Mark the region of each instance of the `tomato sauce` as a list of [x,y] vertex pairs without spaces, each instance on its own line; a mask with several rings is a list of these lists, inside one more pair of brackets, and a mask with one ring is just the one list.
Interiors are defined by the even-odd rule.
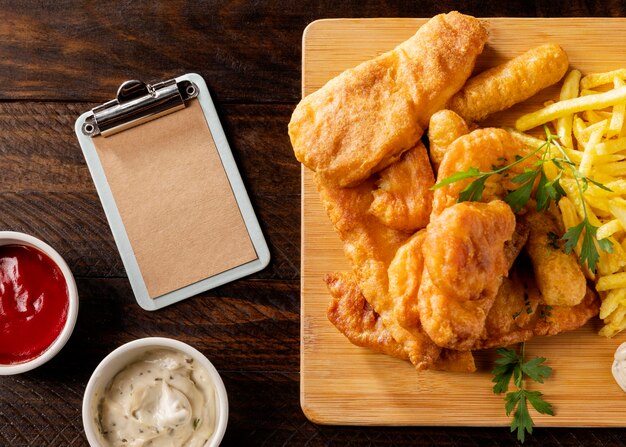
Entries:
[[51,345],[61,332],[66,322],[69,308],[69,297],[65,279],[60,269],[46,254],[35,248],[19,245],[0,246],[0,364],[14,364],[26,362],[39,356]]

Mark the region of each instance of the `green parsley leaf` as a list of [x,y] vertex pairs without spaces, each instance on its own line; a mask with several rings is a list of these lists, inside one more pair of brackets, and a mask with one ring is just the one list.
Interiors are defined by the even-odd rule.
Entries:
[[464,189],[460,193],[459,197],[458,202],[471,201],[481,201],[484,189],[485,183],[489,176],[490,175],[483,175],[476,180],[471,183]]
[[[570,254],[578,244],[581,237],[584,239],[581,246],[580,261],[582,265],[587,265],[591,272],[595,272],[599,257],[598,248],[611,253],[612,245],[608,238],[598,241],[596,236],[597,228],[589,222],[586,205],[583,195],[590,183],[604,190],[611,191],[607,187],[581,173],[565,151],[558,142],[558,136],[551,134],[547,126],[543,126],[546,133],[546,141],[523,157],[515,154],[515,161],[507,165],[501,166],[492,166],[492,171],[484,172],[472,166],[466,171],[456,173],[442,180],[432,187],[433,190],[463,180],[475,178],[460,192],[458,202],[482,200],[486,182],[492,175],[501,174],[504,178],[510,174],[506,171],[540,153],[539,158],[532,161],[531,165],[534,169],[526,167],[523,172],[514,176],[510,181],[521,186],[508,192],[504,199],[510,206],[515,213],[520,212],[529,201],[535,189],[536,207],[538,211],[546,211],[553,202],[557,203],[566,193],[560,183],[563,172],[568,169],[576,182],[581,199],[584,216],[582,223],[568,229],[562,238],[565,242],[565,251]],[[554,179],[550,182],[545,173],[544,168],[545,162],[552,162],[559,171]],[[561,156],[553,156],[552,148],[556,148]],[[499,160],[506,163],[506,159]]]
[[547,414],[553,416],[554,412],[552,405],[541,398],[543,395],[540,391],[532,391],[524,390],[527,399],[531,404],[535,410],[541,414]]
[[479,169],[474,167],[470,167],[467,171],[458,172],[444,179],[433,186],[430,190],[435,190],[444,186],[446,186],[459,181],[474,177],[478,177],[482,175]]
[[496,367],[491,371],[494,376],[492,382],[496,384],[493,387],[493,391],[496,395],[507,391],[509,383],[516,365],[519,364],[519,359],[517,354],[515,351],[504,348],[499,348],[495,351],[501,356],[495,361]]
[[561,239],[565,241],[565,246],[564,246],[566,253],[571,253],[575,248],[577,244],[581,234],[584,228],[585,222],[581,222],[577,225],[569,228]]
[[583,240],[580,255],[580,259],[583,264],[587,263],[588,268],[595,273],[599,255],[595,244],[596,240],[602,250],[609,253],[612,253],[612,244],[610,240],[605,238],[598,241],[596,236],[598,227],[592,225],[586,218],[577,225],[568,229],[562,239],[565,240],[565,249],[568,254],[573,251],[576,246],[584,230]]
[[[495,350],[499,356],[495,361],[496,366],[492,372],[495,376],[492,380],[495,384],[492,391],[496,394],[506,393],[504,400],[505,404],[505,412],[507,416],[513,415],[511,423],[511,432],[517,431],[517,438],[522,444],[525,440],[526,433],[532,434],[533,426],[533,421],[528,409],[528,401],[535,410],[541,414],[554,415],[553,407],[542,398],[543,394],[538,391],[528,391],[524,385],[524,377],[540,383],[551,375],[552,369],[544,364],[546,359],[542,357],[537,357],[524,362],[524,343],[521,343],[521,353],[505,348]],[[517,390],[508,392],[508,386],[512,377]]]
[[547,360],[543,357],[535,357],[535,358],[526,362],[521,364],[521,368],[524,374],[525,374],[536,382],[543,383],[543,379],[550,377],[552,372],[552,368],[542,365]]
[[511,426],[511,432],[517,430],[517,438],[522,444],[525,440],[525,432],[532,434],[533,426],[533,421],[528,411],[526,397],[523,390],[521,390],[516,393],[508,393],[511,394],[520,394],[514,398],[516,398],[517,409],[516,409]]
[[514,212],[516,213],[520,211],[530,199],[532,192],[535,180],[542,170],[536,170],[534,171],[526,172],[517,176],[512,179],[513,182],[519,183],[525,180],[524,184],[518,188],[508,193],[504,199],[505,202],[509,204]]

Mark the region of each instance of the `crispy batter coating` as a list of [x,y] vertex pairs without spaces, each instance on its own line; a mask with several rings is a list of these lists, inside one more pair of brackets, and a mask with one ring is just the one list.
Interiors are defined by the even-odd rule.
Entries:
[[566,254],[560,236],[562,232],[559,223],[550,212],[538,212],[531,209],[524,217],[530,228],[530,233],[526,248],[532,263],[537,283],[546,304],[554,306],[572,306],[581,302],[586,294],[586,280],[579,264],[575,253]]
[[[355,345],[368,348],[403,360],[409,360],[407,352],[403,348],[391,335],[384,325],[379,315],[373,310],[360,291],[354,274],[334,272],[324,276],[332,298],[329,304],[327,315],[332,324]],[[470,352],[463,352],[447,350],[442,350],[441,354],[430,369],[461,372],[474,372],[476,369],[473,356]]]
[[[437,183],[457,172],[466,171],[473,166],[483,172],[491,171],[494,166],[502,166],[513,162],[516,156],[524,156],[529,153],[530,149],[503,129],[493,128],[477,129],[466,135],[461,136],[450,145],[441,163],[437,177]],[[481,201],[485,202],[504,197],[508,190],[516,189],[519,185],[515,184],[510,181],[515,175],[523,172],[526,167],[530,168],[535,159],[531,158],[509,169],[506,174],[492,176],[487,180]],[[434,194],[431,219],[440,214],[444,209],[453,205],[457,202],[460,194],[474,179],[468,178],[437,189]]]
[[502,282],[502,278],[507,275],[509,266],[505,254],[505,242],[511,240],[515,227],[515,216],[507,203],[497,200],[487,203],[463,202],[446,209],[429,224],[423,246],[424,260],[424,270],[418,296],[419,319],[424,330],[438,346],[460,350],[469,350],[480,339],[486,319]]
[[409,240],[398,249],[388,268],[389,288],[389,292],[394,301],[394,316],[401,326],[408,328],[420,328],[419,315],[419,311],[417,307],[417,296],[421,282],[423,271],[424,260],[422,248],[427,231],[423,230],[413,235]]
[[366,301],[359,288],[356,279],[352,273],[327,273],[324,278],[330,292],[332,299],[328,306],[327,316],[330,322],[354,344],[362,347],[366,347],[403,360],[408,360],[408,355],[400,343],[395,341],[388,330],[384,326],[381,318]]
[[412,234],[390,229],[368,211],[373,199],[372,191],[374,187],[373,180],[368,180],[355,187],[349,188],[338,188],[320,182],[316,175],[321,199],[338,235],[344,244],[344,252],[352,266],[362,293],[372,307],[381,317],[385,326],[397,342],[402,345],[410,360],[418,370],[430,368],[439,356],[441,349],[437,346],[422,332],[409,333],[397,321],[394,314],[394,300],[389,291],[389,284],[387,270],[397,251],[409,238]]
[[535,336],[555,335],[559,333],[574,330],[582,326],[598,313],[600,304],[599,296],[587,286],[584,298],[579,304],[572,306],[549,306],[543,302],[530,266],[520,267],[516,264],[512,270],[509,278],[505,278],[485,323],[485,328],[480,340],[475,343],[472,349],[487,349],[526,341]]
[[464,119],[454,112],[445,108],[433,114],[430,120],[428,129],[429,149],[430,159],[436,173],[439,170],[439,166],[450,144],[461,136],[469,133],[469,129],[467,124]]
[[401,159],[381,171],[379,179],[376,183],[377,189],[373,190],[374,199],[370,207],[369,211],[380,219],[387,226],[397,230],[406,231],[417,230],[423,228],[428,224],[432,203],[433,192],[430,188],[434,185],[434,177],[425,146],[420,142],[417,146],[403,154]]
[[344,72],[330,81],[320,89],[304,98],[295,109],[289,124],[289,133],[296,158],[328,183],[343,186],[355,185],[396,160],[405,151],[415,146],[433,113],[442,108],[463,85],[471,73],[477,56],[481,53],[488,34],[478,19],[455,12],[434,17],[421,27],[415,35],[392,50]]
[[568,57],[564,50],[556,44],[545,44],[532,49],[521,55],[495,67],[489,69],[468,80],[464,87],[450,99],[448,107],[469,122],[481,121],[489,115],[496,112],[504,110],[531,97],[541,90],[559,81],[567,71],[568,65]]

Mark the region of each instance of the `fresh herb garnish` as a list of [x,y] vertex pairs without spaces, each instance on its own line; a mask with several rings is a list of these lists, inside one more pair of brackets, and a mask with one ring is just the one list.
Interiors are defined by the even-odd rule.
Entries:
[[561,248],[559,244],[559,236],[555,233],[551,231],[550,230],[547,234],[548,240],[548,246],[549,246],[554,249],[557,250]]
[[[546,141],[538,147],[523,157],[517,155],[512,163],[502,166],[493,166],[491,171],[484,172],[472,166],[466,171],[458,172],[442,180],[431,188],[434,190],[462,180],[474,178],[472,182],[460,192],[458,202],[469,201],[481,201],[487,179],[498,174],[506,175],[505,171],[509,170],[513,167],[538,155],[537,159],[532,163],[531,167],[525,167],[524,172],[516,175],[511,179],[512,183],[521,185],[504,196],[504,201],[509,204],[515,213],[521,211],[531,198],[535,184],[537,184],[535,191],[536,207],[538,211],[546,211],[552,202],[557,203],[566,193],[560,183],[563,174],[568,173],[575,180],[580,197],[583,213],[583,219],[581,223],[568,229],[561,239],[565,241],[564,246],[566,253],[571,253],[576,247],[581,237],[583,238],[580,255],[580,259],[582,266],[586,264],[590,271],[595,273],[599,255],[597,247],[608,253],[612,253],[612,242],[606,238],[598,240],[596,236],[598,227],[594,226],[589,220],[584,194],[590,183],[606,191],[612,190],[582,174],[557,140],[558,136],[551,133],[545,125]],[[553,163],[559,173],[550,181],[545,173],[544,166],[548,161]],[[552,147],[556,148],[557,155],[553,155]]]
[[552,316],[551,310],[552,312],[552,306],[547,305],[541,310],[540,315],[540,317],[545,321],[547,321],[547,317],[548,318]]
[[[539,383],[543,383],[544,379],[549,377],[552,372],[551,368],[542,364],[547,360],[542,357],[536,357],[528,361],[524,360],[525,343],[521,343],[521,353],[505,348],[498,348],[496,351],[500,357],[495,362],[496,366],[491,373],[495,376],[491,381],[495,384],[492,391],[496,394],[506,393],[505,398],[505,409],[507,417],[513,412],[513,419],[511,423],[511,432],[517,430],[517,438],[520,442],[524,443],[526,432],[532,435],[533,421],[528,409],[528,401],[537,412],[542,414],[555,415],[552,406],[542,398],[543,394],[538,391],[530,391],[525,388],[525,378],[529,378]],[[517,390],[507,393],[511,378]]]

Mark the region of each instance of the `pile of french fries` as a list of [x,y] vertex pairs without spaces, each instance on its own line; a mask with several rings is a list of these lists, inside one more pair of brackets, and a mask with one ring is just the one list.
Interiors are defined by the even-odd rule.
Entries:
[[[516,121],[516,130],[509,130],[529,145],[537,147],[545,142],[524,132],[545,124],[552,128],[551,132],[558,135],[558,142],[579,172],[591,179],[604,185],[610,192],[590,183],[583,193],[588,218],[590,223],[598,228],[597,239],[609,238],[613,246],[612,253],[608,253],[597,247],[600,257],[596,272],[586,271],[586,275],[595,282],[602,299],[600,317],[605,322],[599,334],[610,338],[626,328],[626,128],[625,124],[626,102],[626,68],[613,71],[582,76],[581,72],[573,69],[565,78],[558,101],[546,104],[543,109],[523,116]],[[561,174],[560,183],[566,193],[559,203],[565,229],[578,225],[584,217],[584,209],[578,184],[567,168]],[[552,162],[544,163],[544,170],[549,180],[553,180],[561,171]],[[563,155],[557,147],[550,147],[551,155],[562,159]],[[579,256],[581,248],[580,242],[576,249]]]

